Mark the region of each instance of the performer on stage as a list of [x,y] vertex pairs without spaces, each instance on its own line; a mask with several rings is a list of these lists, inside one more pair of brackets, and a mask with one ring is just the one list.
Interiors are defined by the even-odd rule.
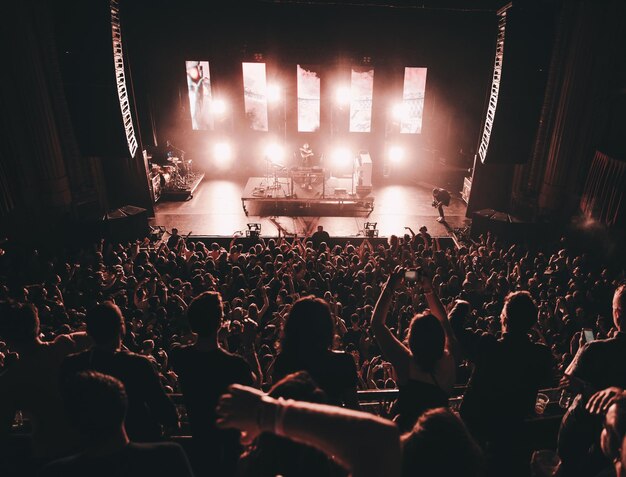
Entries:
[[449,206],[451,197],[450,192],[444,189],[434,188],[432,193],[433,197],[433,201],[432,206],[438,208],[439,214],[438,222],[445,222],[445,218],[443,208],[443,206]]
[[302,160],[302,166],[305,167],[311,167],[313,162],[314,153],[310,146],[306,141],[300,148],[300,153]]
[[[308,168],[312,167],[313,163],[314,153],[309,144],[306,141],[299,149],[302,161],[302,167]],[[308,190],[312,190],[312,177],[307,174],[304,183],[301,185]]]

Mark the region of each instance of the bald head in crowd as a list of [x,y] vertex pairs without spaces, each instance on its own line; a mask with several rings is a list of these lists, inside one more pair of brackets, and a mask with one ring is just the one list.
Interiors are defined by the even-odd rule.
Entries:
[[612,307],[613,309],[613,318],[615,325],[619,331],[623,331],[626,327],[626,285],[622,284],[616,290],[613,297]]

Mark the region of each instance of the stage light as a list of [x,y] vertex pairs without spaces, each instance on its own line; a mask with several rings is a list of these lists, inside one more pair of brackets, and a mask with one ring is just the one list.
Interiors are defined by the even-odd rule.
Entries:
[[224,165],[230,163],[232,159],[232,149],[229,143],[225,142],[215,143],[213,150],[215,163],[219,165]]
[[212,111],[215,115],[220,116],[224,115],[227,109],[227,105],[225,101],[221,99],[214,99],[212,102]]
[[404,154],[405,152],[403,148],[399,146],[391,146],[389,149],[388,153],[388,157],[391,162],[397,163],[401,162],[404,158]]
[[350,103],[351,99],[351,91],[350,87],[344,86],[342,86],[337,88],[336,93],[336,100],[338,104],[342,105],[346,105]]
[[266,90],[267,100],[270,102],[277,102],[281,100],[282,92],[282,91],[280,86],[276,84],[268,84]]
[[405,103],[399,103],[394,105],[392,109],[392,113],[393,117],[396,121],[406,121],[409,117],[409,106]]
[[284,150],[282,146],[276,143],[271,143],[266,146],[264,153],[266,158],[272,162],[278,163],[284,159]]
[[350,165],[352,157],[350,150],[346,147],[339,147],[334,150],[331,156],[334,166],[341,168],[344,168]]

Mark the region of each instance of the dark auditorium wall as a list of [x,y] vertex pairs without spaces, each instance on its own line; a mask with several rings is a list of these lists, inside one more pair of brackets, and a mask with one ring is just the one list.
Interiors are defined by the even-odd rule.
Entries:
[[581,195],[589,168],[596,150],[603,150],[616,158],[626,160],[626,144],[624,107],[626,102],[626,2],[619,0],[596,1],[591,0],[562,2],[547,88],[532,157],[527,164],[516,167],[512,191],[513,210],[526,216],[568,222],[570,217],[577,214]]
[[[0,149],[0,227],[3,233],[22,240],[38,239],[53,240],[62,243],[73,240],[83,227],[83,220],[98,221],[107,208],[107,199],[100,162],[107,151],[87,148],[81,126],[94,117],[103,125],[110,124],[123,131],[112,66],[110,13],[107,0],[88,1],[92,9],[102,5],[104,14],[96,21],[85,21],[85,27],[101,37],[101,44],[106,45],[104,56],[99,56],[96,50],[90,52],[93,63],[99,62],[104,65],[100,74],[94,74],[87,63],[80,63],[83,75],[70,76],[62,58],[73,53],[61,39],[65,30],[72,28],[71,22],[65,22],[63,3],[40,0],[25,0],[6,4],[4,12],[8,20],[0,31],[5,60],[0,91],[0,108],[3,112],[0,130],[2,145]],[[142,206],[141,199],[147,197],[147,185],[143,185],[143,194],[136,180],[133,185],[109,195]],[[91,107],[98,101],[108,103],[115,115],[105,117],[97,107]],[[103,126],[100,132],[106,144],[115,144],[115,133]],[[109,83],[110,96],[99,97],[95,85]],[[128,162],[131,158],[125,146],[112,154]],[[77,91],[91,91],[90,98],[76,96]],[[78,99],[84,108],[78,115],[74,106]],[[86,37],[82,37],[85,48],[91,44]],[[139,165],[143,168],[143,161],[139,150]],[[125,183],[118,178],[111,183]]]
[[23,2],[11,2],[3,7],[7,19],[0,31],[0,36],[4,58],[0,96],[1,123],[0,132],[1,143],[0,152],[2,182],[4,186],[1,215],[3,225],[12,229],[24,227],[36,233],[40,225],[43,230],[54,220],[71,212],[73,198],[79,189],[80,175],[73,167],[79,158],[62,90],[51,25],[46,4],[35,0],[28,0]]

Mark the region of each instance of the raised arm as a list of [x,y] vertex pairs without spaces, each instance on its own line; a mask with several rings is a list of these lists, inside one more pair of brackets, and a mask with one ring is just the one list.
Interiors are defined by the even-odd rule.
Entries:
[[261,308],[258,313],[258,319],[260,323],[260,321],[267,311],[269,307],[269,299],[267,294],[267,290],[265,286],[261,285],[260,289],[263,300],[263,304]]
[[189,306],[187,304],[182,297],[177,294],[172,294],[168,296],[171,301],[174,301],[180,305],[185,312]]
[[432,285],[431,279],[426,275],[422,275],[422,285],[428,306],[431,312],[440,322],[444,330],[446,338],[446,347],[448,350],[454,357],[457,364],[461,359],[461,354],[456,337],[453,331],[445,309]]
[[137,309],[142,310],[142,311],[146,309],[148,305],[148,301],[145,294],[143,298],[139,298],[139,291],[143,289],[147,281],[145,279],[140,282],[136,285],[133,295],[133,300],[135,305]]
[[382,290],[374,309],[370,324],[372,330],[384,356],[394,367],[401,381],[403,377],[408,375],[408,365],[411,358],[411,354],[408,348],[402,344],[394,334],[390,331],[385,322],[391,305],[394,290],[399,286],[404,275],[404,268],[397,266],[390,275]]
[[258,357],[255,346],[255,341],[257,334],[258,326],[256,322],[248,318],[243,321],[244,330],[242,336],[242,356],[252,372],[252,383],[255,387],[260,389],[263,381],[262,369]]
[[248,443],[261,433],[268,432],[314,447],[333,457],[355,477],[376,477],[382,475],[389,477],[398,477],[400,473],[401,454],[398,428],[391,422],[367,413],[330,406],[293,401],[276,400],[255,389],[235,384],[229,387],[229,393],[224,395],[220,399],[217,410],[220,417],[217,422],[218,426],[224,428],[235,428],[242,431],[242,440]]
[[228,249],[230,251],[235,244],[239,237],[239,233],[235,233],[233,236],[233,237],[230,242]]

